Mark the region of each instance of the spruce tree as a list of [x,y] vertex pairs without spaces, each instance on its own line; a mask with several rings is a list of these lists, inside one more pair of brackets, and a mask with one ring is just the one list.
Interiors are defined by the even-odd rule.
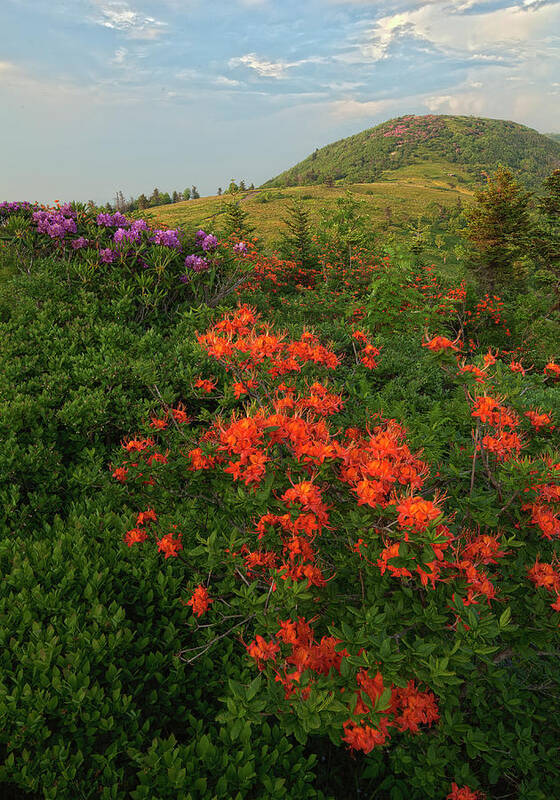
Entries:
[[543,188],[547,193],[539,199],[537,206],[538,216],[534,232],[532,252],[538,267],[546,274],[547,280],[554,286],[554,309],[560,309],[560,169],[553,172],[543,183]]
[[311,235],[311,227],[308,210],[304,207],[301,200],[296,200],[287,207],[288,216],[282,220],[286,228],[281,235],[282,239],[281,250],[284,255],[296,261],[304,268],[312,267],[315,262],[314,250]]
[[223,231],[226,236],[234,235],[240,238],[248,237],[254,232],[255,228],[248,221],[248,213],[245,209],[241,208],[239,201],[232,200],[224,203],[224,224]]
[[518,270],[523,258],[529,253],[532,226],[528,206],[531,193],[525,192],[517,182],[509,169],[500,166],[488,179],[485,187],[475,191],[475,203],[464,211],[467,225],[462,232],[470,244],[471,263],[477,272],[481,281],[491,290],[512,285],[512,281],[519,277]]

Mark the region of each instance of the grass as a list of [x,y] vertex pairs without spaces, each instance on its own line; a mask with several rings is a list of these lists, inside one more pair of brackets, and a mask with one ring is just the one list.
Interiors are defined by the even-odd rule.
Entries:
[[[472,196],[472,190],[460,185],[461,175],[456,165],[439,163],[406,167],[391,173],[391,180],[329,187],[324,185],[266,189],[243,193],[238,196],[244,208],[249,214],[249,222],[255,226],[265,244],[272,244],[277,240],[282,229],[287,207],[294,200],[299,199],[307,206],[313,223],[319,222],[319,211],[332,205],[349,190],[363,204],[362,213],[371,220],[372,225],[377,229],[385,223],[389,215],[393,223],[398,225],[425,215],[430,205],[452,206],[460,199],[467,203]],[[142,213],[154,223],[190,228],[200,226],[220,230],[220,216],[229,197],[210,196],[202,198],[154,208]],[[446,173],[454,171],[450,168],[455,166],[455,178]]]

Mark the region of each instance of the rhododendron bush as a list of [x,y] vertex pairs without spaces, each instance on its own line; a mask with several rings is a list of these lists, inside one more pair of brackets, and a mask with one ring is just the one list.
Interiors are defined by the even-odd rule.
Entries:
[[[215,397],[215,413],[197,418],[164,401],[143,431],[122,442],[122,458],[111,467],[128,505],[137,506],[124,539],[129,548],[157,548],[164,557],[184,564],[185,602],[192,610],[191,632],[180,655],[189,665],[210,651],[217,659],[224,639],[233,639],[255,672],[249,684],[232,683],[222,718],[235,729],[246,720],[257,724],[262,714],[276,714],[285,731],[305,742],[310,734],[328,735],[333,743],[365,756],[384,751],[431,753],[440,773],[422,777],[425,796],[437,796],[438,787],[465,773],[473,783],[463,788],[454,782],[449,797],[474,797],[488,775],[477,775],[476,757],[487,752],[491,783],[497,780],[494,749],[468,724],[477,693],[502,692],[495,704],[507,704],[512,670],[544,668],[559,624],[560,576],[555,550],[560,533],[560,456],[554,448],[556,414],[531,405],[530,396],[540,387],[552,401],[551,369],[530,377],[500,352],[478,353],[460,338],[417,333],[420,345],[452,384],[454,419],[449,419],[446,456],[433,465],[409,441],[406,422],[363,407],[356,420],[356,387],[373,378],[385,354],[365,328],[347,321],[337,347],[304,329],[296,339],[274,327],[248,304],[240,304],[197,335],[205,371],[191,389]],[[459,762],[442,765],[433,749],[452,747]],[[533,619],[531,641],[520,623]],[[444,311],[450,323],[458,311],[453,304]],[[518,685],[516,704],[528,689]]]

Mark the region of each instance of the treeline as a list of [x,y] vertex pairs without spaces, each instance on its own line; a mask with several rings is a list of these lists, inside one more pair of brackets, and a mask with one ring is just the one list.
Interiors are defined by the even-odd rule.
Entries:
[[105,207],[108,211],[115,210],[125,213],[137,210],[142,210],[153,207],[170,204],[192,199],[198,199],[200,195],[196,186],[190,187],[181,192],[174,190],[171,194],[168,192],[160,192],[156,186],[149,197],[143,192],[137,198],[131,197],[127,200],[122,191],[117,191],[112,201],[107,203]]
[[[200,193],[194,184],[191,188],[187,188],[182,191],[160,192],[156,186],[149,197],[143,192],[136,198],[131,196],[127,199],[122,191],[116,191],[113,199],[104,206],[109,212],[115,210],[124,213],[163,205],[167,205],[192,199],[200,199]],[[228,194],[234,194],[240,191],[254,190],[253,182],[248,186],[244,180],[237,181],[232,178],[227,189],[217,188],[217,195]]]

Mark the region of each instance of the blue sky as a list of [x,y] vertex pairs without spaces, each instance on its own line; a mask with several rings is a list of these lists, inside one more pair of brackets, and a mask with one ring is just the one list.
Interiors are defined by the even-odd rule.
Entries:
[[212,194],[233,177],[259,184],[329,142],[404,113],[468,114],[517,120],[541,131],[560,131],[560,0],[206,0],[2,0],[0,7],[0,200],[109,200],[117,189],[128,195],[197,185],[202,194]]

